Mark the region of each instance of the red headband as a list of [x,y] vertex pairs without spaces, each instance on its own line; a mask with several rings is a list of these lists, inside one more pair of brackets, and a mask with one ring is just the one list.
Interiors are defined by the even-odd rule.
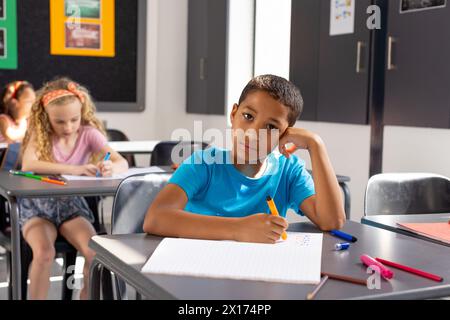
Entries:
[[44,108],[45,107],[55,100],[66,96],[74,96],[78,97],[81,102],[84,103],[85,101],[85,97],[83,93],[79,90],[78,91],[77,86],[74,82],[70,82],[67,87],[67,89],[63,89],[57,90],[52,91],[43,96],[41,100],[43,104]]
[[17,81],[15,82],[9,86],[9,90],[11,93],[11,97],[10,99],[16,98],[16,96],[18,89],[26,82],[22,81]]

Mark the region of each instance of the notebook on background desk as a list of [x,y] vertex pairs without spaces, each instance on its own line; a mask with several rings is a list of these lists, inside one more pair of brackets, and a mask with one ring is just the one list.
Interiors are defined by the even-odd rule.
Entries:
[[323,235],[319,233],[302,233],[288,232],[287,241],[280,241],[275,244],[267,244],[189,239],[173,238],[164,238],[155,251],[142,268],[142,272],[149,273],[216,278],[292,283],[301,283],[316,284],[320,282],[321,268],[322,246]]
[[149,167],[145,168],[131,168],[129,169],[125,172],[120,174],[116,174],[110,177],[102,177],[82,176],[66,175],[62,175],[62,177],[68,181],[89,180],[112,180],[121,179],[121,180],[133,175],[144,174],[156,173],[160,173],[165,172],[164,170],[159,167]]
[[426,237],[448,244],[450,244],[450,223],[442,222],[437,223],[397,223],[398,227],[404,230]]

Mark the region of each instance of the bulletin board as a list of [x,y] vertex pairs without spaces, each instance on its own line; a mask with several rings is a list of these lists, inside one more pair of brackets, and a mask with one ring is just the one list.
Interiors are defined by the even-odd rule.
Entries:
[[110,56],[56,55],[51,53],[51,29],[50,0],[20,0],[17,5],[18,63],[18,70],[0,70],[0,86],[15,80],[26,80],[30,82],[38,89],[44,83],[51,80],[58,76],[67,76],[87,87],[95,100],[98,111],[129,112],[139,112],[145,109],[146,22],[147,10],[146,0],[114,0],[114,46],[114,54]]

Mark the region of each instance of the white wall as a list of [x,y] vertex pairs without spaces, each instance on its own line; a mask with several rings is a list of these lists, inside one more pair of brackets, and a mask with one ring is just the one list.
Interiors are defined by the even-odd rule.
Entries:
[[[178,128],[186,128],[193,131],[193,121],[202,120],[203,129],[214,128],[224,130],[227,126],[227,116],[211,116],[187,114],[185,110],[186,102],[187,36],[187,0],[148,0],[147,79],[147,96],[146,109],[143,113],[127,114],[101,113],[100,118],[108,122],[108,126],[123,130],[133,139],[169,139],[173,131]],[[298,121],[297,125],[318,133],[326,143],[331,160],[337,173],[351,177],[350,187],[352,198],[352,220],[359,221],[363,213],[364,190],[368,179],[369,165],[370,127],[365,126]],[[411,128],[387,127],[385,133],[383,165],[385,171],[431,171],[450,176],[450,130]],[[309,157],[304,153],[300,155],[309,163]],[[230,96],[229,103],[234,102]],[[240,97],[236,96],[235,101]]]
[[274,74],[285,78],[289,78],[290,60],[290,40],[291,18],[291,0],[256,0],[255,49],[255,75],[268,74]]
[[159,36],[158,31],[158,21],[160,16],[158,14],[158,0],[147,0],[147,51],[146,74],[146,106],[144,112],[134,113],[119,113],[99,112],[98,116],[102,120],[107,122],[108,128],[118,129],[124,132],[133,140],[141,140],[148,139],[154,136],[155,132],[155,128],[153,123],[155,108],[157,101],[157,61],[158,63],[157,51],[153,48],[157,48]]
[[[370,127],[365,125],[351,125],[331,123],[299,121],[297,126],[310,130],[320,135],[325,142],[330,159],[337,174],[348,176],[352,179],[348,184],[351,196],[351,219],[355,221],[359,221],[363,215],[363,210],[365,187],[367,183],[369,174],[370,146]],[[299,156],[305,160],[308,167],[311,168],[310,161],[307,151],[302,151]]]
[[386,126],[384,133],[383,172],[427,172],[441,174],[450,177],[450,129],[419,128]]

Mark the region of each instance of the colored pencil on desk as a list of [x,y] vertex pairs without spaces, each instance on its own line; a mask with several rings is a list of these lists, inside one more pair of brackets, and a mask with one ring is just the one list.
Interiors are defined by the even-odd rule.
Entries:
[[66,185],[66,182],[56,180],[41,176],[33,174],[31,174],[27,172],[18,171],[10,170],[9,172],[14,175],[20,176],[37,180],[44,182],[60,185]]
[[437,275],[432,274],[424,271],[407,266],[396,263],[379,258],[374,259],[381,263],[401,270],[417,275],[425,278],[439,282],[443,282],[443,278]]
[[312,300],[318,292],[328,279],[329,278],[328,276],[324,276],[321,281],[312,293],[309,293],[307,296],[307,300]]
[[321,272],[322,276],[327,276],[331,279],[343,281],[361,285],[367,286],[367,282],[365,279],[361,279],[343,275],[334,274],[326,272]]

